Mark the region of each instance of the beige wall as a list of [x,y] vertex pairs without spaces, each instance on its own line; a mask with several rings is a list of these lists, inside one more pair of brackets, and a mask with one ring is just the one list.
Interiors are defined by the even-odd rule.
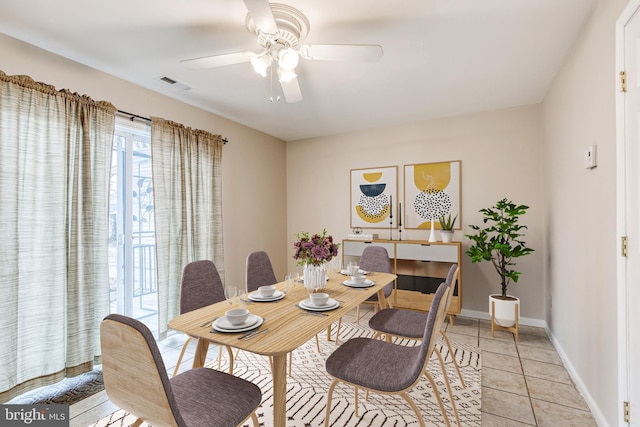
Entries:
[[[293,244],[293,234],[300,231],[316,232],[325,228],[338,240],[345,238],[350,231],[350,169],[398,165],[399,199],[403,200],[403,169],[406,164],[461,160],[462,219],[463,231],[456,231],[454,240],[462,240],[465,251],[470,242],[462,234],[470,232],[468,224],[481,224],[479,209],[491,206],[503,196],[532,207],[523,220],[529,227],[526,240],[537,252],[518,263],[523,273],[520,282],[510,287],[510,292],[522,298],[522,316],[526,322],[541,324],[545,317],[543,219],[540,113],[538,105],[481,113],[452,118],[426,121],[407,125],[287,143],[287,194],[289,247]],[[463,255],[463,279],[464,283],[463,308],[469,312],[480,315],[488,313],[488,294],[500,291],[498,277],[490,264],[473,264]],[[428,239],[428,230],[404,230],[403,239]],[[369,230],[378,233],[381,238],[389,238],[389,228]],[[290,269],[296,268],[294,259],[289,260]]]
[[254,250],[265,250],[270,254],[278,277],[282,276],[286,268],[286,213],[285,142],[194,107],[184,104],[27,44],[0,34],[0,69],[9,75],[26,74],[35,80],[54,85],[58,89],[66,88],[89,96],[96,100],[107,100],[114,104],[118,109],[146,117],[157,116],[172,120],[193,128],[201,129],[220,134],[230,140],[223,150],[223,193],[226,284],[244,287],[245,263],[247,254]]
[[[617,395],[617,356],[616,258],[618,251],[616,232],[616,201],[615,64],[615,22],[627,0],[599,1],[579,40],[555,80],[542,105],[544,152],[544,184],[549,256],[549,324],[556,342],[564,354],[575,376],[583,382],[583,391],[601,425],[616,425],[621,409],[621,401]],[[592,170],[583,169],[583,151],[591,144],[597,144],[598,166]]]

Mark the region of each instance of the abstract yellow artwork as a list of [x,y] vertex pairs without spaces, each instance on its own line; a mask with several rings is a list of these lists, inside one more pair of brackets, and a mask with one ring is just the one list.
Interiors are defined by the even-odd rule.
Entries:
[[390,227],[397,228],[396,212],[394,207],[397,202],[397,180],[398,166],[351,170],[351,202],[350,219],[352,228],[385,228]]
[[436,229],[440,229],[439,218],[450,214],[451,217],[458,216],[455,229],[460,229],[461,220],[460,213],[460,184],[461,164],[459,161],[404,165],[404,195],[405,217],[403,221],[406,229],[429,229],[433,220]]

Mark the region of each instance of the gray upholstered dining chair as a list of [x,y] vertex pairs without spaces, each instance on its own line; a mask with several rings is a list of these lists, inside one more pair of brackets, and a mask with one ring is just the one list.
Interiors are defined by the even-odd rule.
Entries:
[[423,373],[430,382],[447,425],[450,425],[437,386],[426,368],[435,346],[436,339],[446,314],[445,309],[446,297],[450,289],[444,281],[436,290],[428,315],[428,321],[423,331],[422,342],[417,346],[406,346],[372,338],[359,337],[348,340],[330,355],[326,361],[326,371],[333,379],[328,391],[325,421],[324,426],[329,426],[333,391],[338,383],[342,382],[355,386],[355,415],[358,416],[358,388],[383,394],[397,394],[409,404],[415,413],[420,426],[424,427],[424,421],[419,409],[408,393],[419,381]]
[[[180,297],[180,315],[225,300],[224,288],[218,271],[214,263],[209,260],[200,260],[188,263],[184,268],[181,282]],[[173,376],[177,374],[188,344],[194,338],[189,336],[183,346],[177,362]],[[229,366],[229,373],[233,374],[233,352],[229,346],[225,346],[230,359]],[[220,368],[221,352],[219,352],[218,360]]]
[[[369,272],[377,272],[392,273],[391,262],[387,251],[384,247],[378,246],[367,246],[362,253],[359,262],[360,269]],[[379,303],[377,294],[376,294],[366,300],[365,303],[374,304],[374,311],[376,312],[381,308]],[[387,299],[387,304],[390,306],[389,298],[393,291],[393,281],[384,287],[384,294]],[[360,317],[360,306],[358,306],[356,312],[356,323],[359,323]]]
[[278,283],[269,257],[267,253],[263,251],[256,251],[249,254],[246,261],[246,274],[245,278],[246,284],[246,291],[251,292],[255,291],[261,286],[266,286]]
[[[385,334],[386,341],[391,342],[392,336],[411,339],[422,339],[423,333],[428,320],[428,313],[411,310],[395,308],[389,308],[378,311],[369,320],[369,326],[375,333],[374,338],[378,338]],[[459,264],[452,264],[448,272],[447,277],[444,283],[451,289],[447,296],[445,303],[445,315],[449,311],[459,271]],[[440,328],[440,333],[447,347],[453,361],[458,377],[463,388],[466,388],[461,372],[453,351],[449,340],[444,330]],[[455,416],[459,425],[458,414],[452,395],[451,387],[448,386],[449,396],[451,400]],[[443,368],[443,373],[448,384],[448,375]],[[440,351],[436,350],[439,357],[441,357]]]
[[[394,336],[411,339],[421,339],[427,320],[428,314],[425,312],[396,308],[388,308],[379,311],[370,318],[368,324],[371,329],[375,331],[375,339],[384,334],[387,341],[391,341],[391,337]],[[451,288],[447,298],[445,311],[448,312],[451,304],[458,276],[459,268],[458,264],[452,264],[449,270],[445,281]],[[456,359],[452,357],[456,370],[463,388],[466,387],[458,365]],[[453,355],[453,351],[449,340],[444,330],[440,331],[450,353]]]
[[151,332],[141,321],[121,315],[111,313],[101,322],[100,331],[104,385],[108,398],[116,405],[139,418],[132,426],[138,426],[144,421],[154,426],[207,427],[225,427],[242,425],[251,417],[254,427],[259,425],[255,411],[262,401],[262,394],[259,387],[248,381],[210,368],[194,368],[169,379],[159,350]]
[[[247,292],[251,292],[255,291],[261,286],[266,286],[278,283],[268,254],[264,251],[254,251],[247,256],[246,265],[246,272],[245,279]],[[292,369],[292,359],[291,354],[288,355],[289,363],[289,375],[291,375]],[[318,337],[316,334],[316,343],[318,352],[320,352],[320,347]],[[236,358],[240,352],[236,351]]]

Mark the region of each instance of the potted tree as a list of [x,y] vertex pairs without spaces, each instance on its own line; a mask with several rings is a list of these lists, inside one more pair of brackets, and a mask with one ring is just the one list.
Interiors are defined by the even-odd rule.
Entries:
[[453,230],[455,223],[457,219],[457,215],[451,219],[451,214],[449,214],[445,217],[444,215],[439,218],[439,222],[441,227],[441,237],[443,242],[447,243],[452,241],[453,237]]
[[507,294],[509,284],[518,282],[521,273],[514,269],[516,264],[515,259],[533,253],[533,249],[527,247],[522,238],[523,232],[528,227],[519,223],[520,218],[530,207],[525,205],[516,205],[511,201],[504,198],[490,208],[484,208],[479,211],[484,215],[483,222],[486,226],[482,228],[475,225],[469,225],[477,233],[466,235],[473,243],[466,252],[473,263],[484,261],[491,261],[500,278],[501,286],[501,293],[489,296],[490,311],[492,318],[492,335],[495,325],[513,331],[517,334],[519,299]]

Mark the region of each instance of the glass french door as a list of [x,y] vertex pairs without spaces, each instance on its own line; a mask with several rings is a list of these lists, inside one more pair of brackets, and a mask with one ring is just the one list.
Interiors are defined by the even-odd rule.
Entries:
[[157,328],[157,293],[154,212],[150,141],[149,132],[124,128],[116,126],[112,152],[109,210],[110,235],[109,240],[110,294],[111,312],[115,312],[142,320],[150,326],[153,331]]

